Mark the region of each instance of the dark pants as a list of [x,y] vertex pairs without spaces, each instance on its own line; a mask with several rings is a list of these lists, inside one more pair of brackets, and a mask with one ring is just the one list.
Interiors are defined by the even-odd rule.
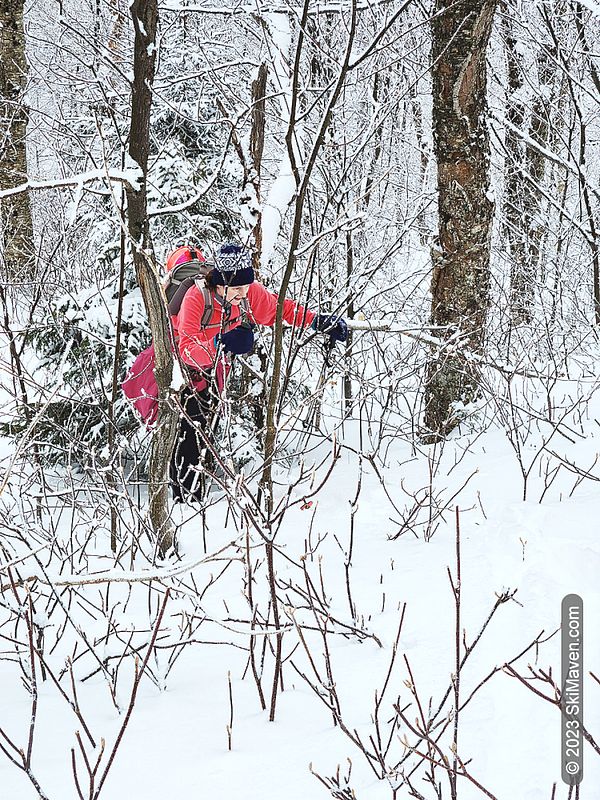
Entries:
[[212,454],[206,453],[202,457],[202,451],[205,447],[204,441],[198,430],[199,427],[210,439],[214,405],[211,399],[210,391],[208,387],[202,391],[182,390],[181,403],[186,415],[181,417],[178,434],[170,464],[170,482],[175,502],[196,501],[200,503],[203,499],[205,480],[200,468],[209,466]]

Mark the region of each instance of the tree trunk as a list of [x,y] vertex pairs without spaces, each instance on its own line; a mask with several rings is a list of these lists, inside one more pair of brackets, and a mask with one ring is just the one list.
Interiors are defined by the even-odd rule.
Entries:
[[[268,64],[264,61],[259,68],[256,79],[252,82],[251,93],[252,110],[251,119],[250,142],[250,153],[252,161],[252,167],[251,182],[253,186],[258,206],[262,208],[261,183],[262,162],[264,147],[266,123],[266,96],[268,73]],[[258,395],[249,395],[248,403],[251,410],[256,430],[262,431],[264,424],[264,410],[266,402],[266,384],[264,382]],[[254,243],[253,264],[255,274],[259,280],[262,258],[262,211],[259,209],[253,232]],[[267,353],[261,344],[255,348],[255,353],[260,360],[260,368],[261,374],[265,375],[267,368]],[[242,394],[246,394],[253,377],[245,370]]]
[[[545,172],[545,158],[541,151],[547,147],[550,126],[549,111],[553,105],[549,98],[555,74],[547,53],[548,44],[540,48],[536,56],[539,90],[527,104],[522,94],[526,69],[513,28],[512,18],[516,13],[516,0],[510,0],[504,5],[503,28],[508,71],[507,104],[507,119],[513,127],[508,127],[505,134],[506,158],[506,185],[504,207],[511,260],[510,283],[510,308],[512,321],[516,324],[531,323],[536,281],[538,277],[543,228],[542,192],[540,188]],[[529,104],[531,106],[528,135],[529,139],[539,145],[541,149],[524,142],[522,133]]]
[[506,157],[505,166],[505,184],[504,213],[506,221],[506,233],[511,260],[510,271],[510,299],[511,317],[516,324],[522,321],[532,303],[533,284],[527,278],[527,256],[526,233],[523,227],[521,210],[522,194],[524,184],[523,165],[524,156],[522,138],[518,132],[522,130],[525,114],[525,106],[520,92],[524,82],[524,74],[521,63],[521,57],[512,28],[512,21],[507,7],[502,17],[502,27],[507,63],[507,81],[506,118],[512,127],[506,127],[505,138]]
[[[25,53],[25,39],[23,23],[24,0],[0,0],[0,189],[11,188],[25,182],[27,178],[26,133],[28,114],[23,99],[26,86],[28,68]],[[34,249],[32,220],[30,200],[26,191],[0,201],[0,212],[4,270],[4,276],[12,282],[23,282],[31,279]]]
[[[259,68],[257,77],[252,84],[251,100],[252,104],[250,140],[250,150],[252,161],[253,173],[251,181],[255,190],[257,202],[261,204],[261,178],[262,160],[264,148],[266,119],[265,109],[266,105],[266,92],[268,73],[268,66],[264,61]],[[262,242],[262,215],[259,210],[254,230],[254,268],[257,275],[259,274],[261,262]]]
[[146,186],[148,159],[150,148],[150,120],[152,100],[152,88],[155,69],[155,39],[158,17],[157,0],[132,0],[131,13],[135,33],[134,52],[134,75],[132,91],[132,111],[129,142],[129,156],[141,168],[142,178],[137,190],[127,185],[128,229],[132,244],[134,266],[148,316],[156,354],[155,374],[159,391],[159,411],[157,427],[153,435],[149,474],[149,507],[150,519],[160,552],[164,554],[174,544],[173,532],[168,513],[168,467],[177,431],[178,415],[168,402],[173,370],[172,332],[162,290],[152,254],[147,213],[147,195]]
[[[583,217],[589,233],[586,238],[591,250],[593,295],[595,324],[600,324],[600,234],[596,228],[596,218],[590,195],[587,176],[586,138],[586,124],[579,105],[575,100],[575,94],[572,80],[569,74],[568,79],[569,91],[572,97],[580,127],[579,168],[578,172],[580,189],[584,202],[587,217]],[[596,92],[600,91],[600,76],[595,64],[595,54],[590,50],[585,33],[586,28],[582,4],[574,2],[575,18],[579,43],[582,48]],[[556,37],[553,28],[549,26],[556,46]],[[548,22],[547,11],[545,15]]]
[[[488,196],[489,180],[489,138],[486,123],[486,50],[497,0],[436,0],[436,15],[432,23],[433,127],[438,179],[439,248],[433,255],[431,320],[433,325],[449,326],[447,336],[459,330],[467,335],[467,346],[476,351],[483,347],[489,296],[490,236],[494,205]],[[427,368],[425,404],[426,437],[435,439],[442,437],[454,428],[461,418],[461,408],[478,398],[478,374],[465,359],[445,353],[441,357],[433,353]]]

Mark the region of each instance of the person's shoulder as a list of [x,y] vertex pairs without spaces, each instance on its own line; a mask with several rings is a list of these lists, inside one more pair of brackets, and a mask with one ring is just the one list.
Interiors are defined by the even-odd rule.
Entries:
[[204,305],[205,291],[210,291],[207,289],[205,290],[194,283],[186,292],[182,301],[182,307],[185,303],[186,306],[200,304]]
[[253,295],[254,296],[261,296],[265,294],[265,293],[269,293],[265,286],[255,280],[250,286],[248,291],[248,295],[251,299]]
[[190,322],[195,326],[197,317],[203,315],[206,305],[203,289],[194,283],[186,292],[182,300],[178,314],[178,318],[179,324],[192,321]]

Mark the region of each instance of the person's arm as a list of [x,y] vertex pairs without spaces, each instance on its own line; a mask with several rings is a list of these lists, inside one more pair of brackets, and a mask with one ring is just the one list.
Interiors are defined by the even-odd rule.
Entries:
[[194,285],[186,294],[182,303],[178,317],[179,352],[183,361],[194,369],[206,369],[212,367],[216,356],[216,351],[214,343],[215,329],[211,328],[203,330],[201,325],[204,308],[204,300],[202,294]]
[[[250,287],[248,294],[248,299],[252,316],[257,323],[273,327],[276,317],[278,296],[270,292],[261,284],[254,282]],[[284,299],[283,317],[286,322],[296,327],[306,328],[312,323],[316,314],[292,300]]]

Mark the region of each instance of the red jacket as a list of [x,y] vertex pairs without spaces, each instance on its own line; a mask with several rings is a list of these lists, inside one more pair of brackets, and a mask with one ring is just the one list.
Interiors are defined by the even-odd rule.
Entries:
[[[204,369],[212,366],[216,357],[214,338],[220,332],[222,321],[222,307],[216,294],[213,298],[213,312],[209,325],[204,329],[200,328],[204,309],[204,300],[201,292],[195,285],[185,294],[178,317],[174,321],[179,343],[179,349],[183,361],[195,369]],[[278,297],[255,281],[250,286],[248,294],[249,317],[251,321],[271,327],[275,322]],[[284,320],[293,326],[304,328],[310,326],[316,314],[287,298],[284,302],[283,315]],[[241,323],[241,315],[239,307],[232,305],[229,320],[228,329],[235,327]]]

